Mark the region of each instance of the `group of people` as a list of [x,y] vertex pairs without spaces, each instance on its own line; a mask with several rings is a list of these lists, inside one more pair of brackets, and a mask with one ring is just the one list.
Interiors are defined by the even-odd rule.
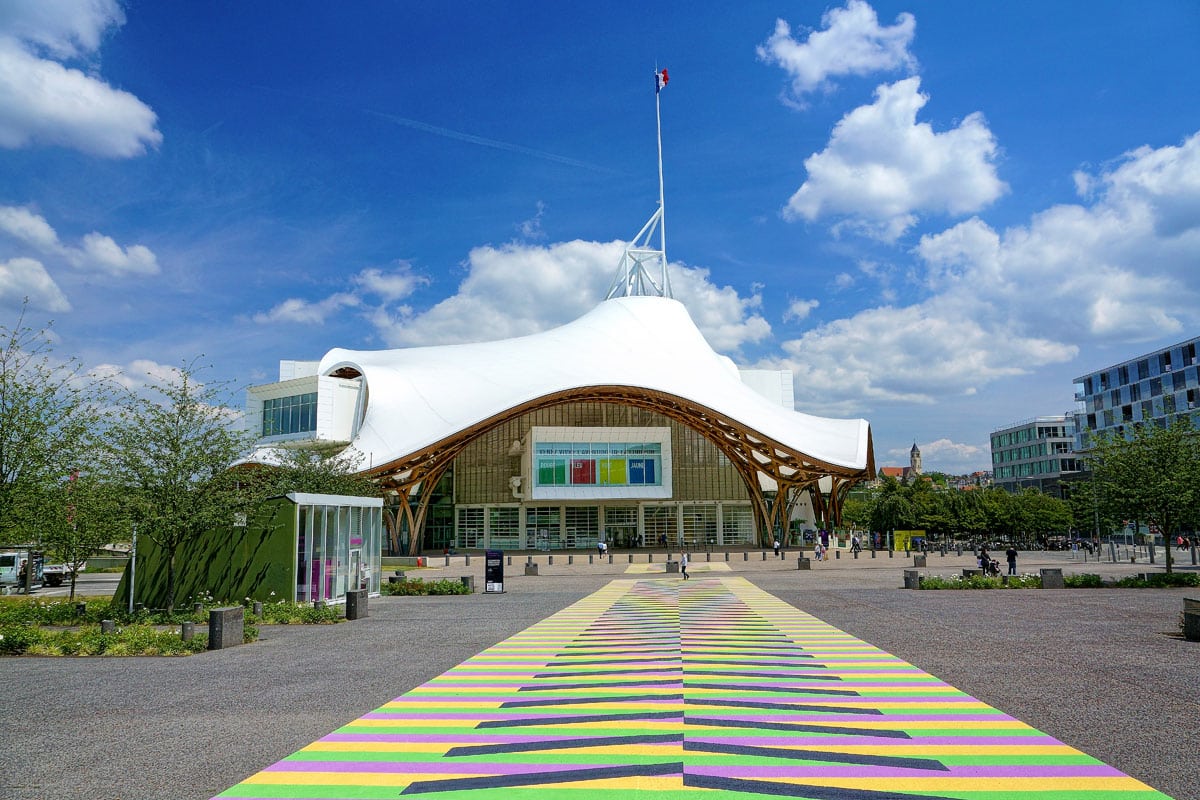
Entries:
[[[1000,575],[1000,564],[998,560],[991,557],[987,551],[986,546],[981,545],[979,552],[978,560],[979,564],[985,575],[996,576]],[[1017,562],[1018,552],[1011,544],[1005,552],[1007,564],[1007,575],[1017,575],[1016,562]]]

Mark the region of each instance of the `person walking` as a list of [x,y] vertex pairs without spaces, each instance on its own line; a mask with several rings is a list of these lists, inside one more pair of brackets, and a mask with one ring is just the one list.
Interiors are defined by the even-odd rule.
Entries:
[[689,576],[687,571],[688,561],[688,555],[686,551],[681,551],[680,560],[680,568],[683,580],[688,580]]
[[781,557],[780,553],[781,551],[781,544],[778,538],[775,538],[773,544],[774,553],[775,557]]
[[1008,566],[1008,575],[1017,575],[1016,564],[1018,552],[1011,544],[1006,551],[1006,558]]

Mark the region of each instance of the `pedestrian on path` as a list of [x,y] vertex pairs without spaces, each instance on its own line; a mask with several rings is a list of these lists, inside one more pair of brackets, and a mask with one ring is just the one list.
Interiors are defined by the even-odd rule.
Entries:
[[780,553],[781,549],[781,544],[777,537],[773,543],[774,553],[775,557],[781,557]]
[[687,571],[688,561],[688,555],[686,551],[681,551],[680,560],[680,568],[683,580],[688,580],[689,576]]
[[1006,552],[1006,556],[1008,567],[1008,575],[1017,575],[1016,567],[1016,563],[1018,552],[1015,547],[1010,545]]

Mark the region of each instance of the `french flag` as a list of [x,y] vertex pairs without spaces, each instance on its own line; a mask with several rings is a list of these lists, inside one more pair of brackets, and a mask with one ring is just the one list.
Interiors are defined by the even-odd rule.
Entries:
[[665,68],[659,71],[656,71],[656,94],[662,90],[667,85],[669,78],[667,69]]

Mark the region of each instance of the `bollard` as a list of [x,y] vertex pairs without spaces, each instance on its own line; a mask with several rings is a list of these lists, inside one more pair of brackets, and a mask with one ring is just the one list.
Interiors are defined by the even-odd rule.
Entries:
[[469,593],[473,594],[475,590],[474,583],[474,576],[472,575],[460,576],[460,580],[463,586],[467,587]]
[[797,570],[811,570],[811,562],[809,558],[801,556],[797,558]]
[[628,555],[628,563],[633,563],[633,559],[634,557],[632,553],[631,553],[629,554]]
[[368,602],[368,591],[365,589],[346,591],[346,596],[345,618],[348,620],[354,620],[369,617]]
[[553,565],[554,561],[554,556],[549,554],[548,559],[548,565]]
[[1063,573],[1061,568],[1040,568],[1041,586],[1044,589],[1061,589],[1065,588]]
[[835,553],[835,558],[836,560],[840,560],[841,550],[836,548]]
[[1197,547],[1194,543],[1190,548],[1191,552],[1191,562],[1193,566],[1198,565],[1198,554]]
[[253,604],[253,612],[254,616],[262,618],[263,614],[263,603],[260,601],[254,601]]
[[894,551],[890,549],[888,551],[889,558],[893,558],[894,556]]
[[214,650],[223,649],[243,644],[244,638],[244,609],[240,606],[213,609],[209,610],[208,639],[208,650]]
[[537,564],[531,561],[525,565],[524,572],[525,576],[535,576],[539,574],[538,568]]
[[927,566],[927,557],[923,555],[918,555],[913,557],[914,559],[914,566],[917,567],[922,568]]
[[748,561],[748,551],[744,551],[743,554],[743,559],[744,561]]
[[610,553],[608,556],[608,562],[609,564],[613,564],[613,560],[614,556]]
[[1200,641],[1200,599],[1192,599],[1186,598],[1182,601],[1184,606],[1183,613],[1183,634],[1185,639],[1189,641]]
[[110,634],[115,633],[116,629],[115,622],[112,620],[101,620],[101,634]]
[[527,556],[526,565],[527,563],[527,565],[535,563],[533,562],[533,558],[530,554],[530,556]]
[[573,563],[573,554],[569,554],[568,557],[568,565],[574,564]]
[[871,551],[871,555],[872,559],[876,558],[877,551],[873,549]]
[[594,556],[590,553],[588,557],[588,561],[589,565],[594,563]]
[[445,557],[445,566],[449,566],[450,564],[450,556],[447,554]]
[[904,589],[920,589],[920,571],[913,569],[915,570],[904,570]]
[[730,553],[726,550],[724,554],[725,558],[725,562],[729,562],[730,558]]
[[394,575],[399,581],[389,581],[392,582],[404,582],[406,579],[406,574],[404,570],[395,570]]
[[512,564],[512,556],[510,555],[508,556],[507,557],[507,566],[511,566]]
[[203,609],[203,603],[195,602],[197,603],[193,603],[193,613],[198,614],[202,613]]
[[194,638],[194,629],[195,627],[194,622],[188,621],[182,623],[181,628],[181,641],[189,641]]
[[77,616],[84,616],[86,613],[86,602],[80,602],[75,604],[75,612]]
[[767,554],[764,550],[762,553],[762,560],[765,561],[767,560]]
[[647,556],[648,556],[647,563],[652,563],[653,561],[653,553],[648,553]]
[[851,552],[855,560],[857,560],[859,556],[859,551],[855,550]]
[[706,560],[707,562],[711,562],[711,552],[707,552],[709,553],[706,553]]

